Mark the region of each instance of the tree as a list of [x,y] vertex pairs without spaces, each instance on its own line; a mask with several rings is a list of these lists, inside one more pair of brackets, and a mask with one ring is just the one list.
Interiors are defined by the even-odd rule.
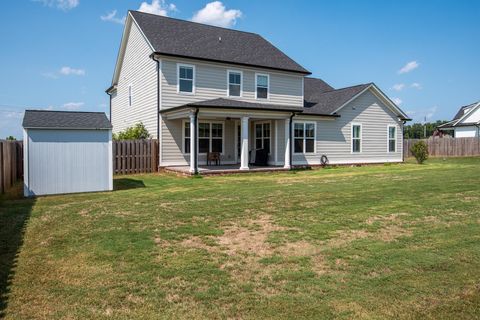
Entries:
[[143,124],[142,122],[138,123],[134,126],[126,129],[125,130],[113,135],[113,139],[116,140],[128,140],[145,139],[149,139],[150,135],[148,131]]
[[11,136],[6,137],[6,141],[7,140],[15,141],[17,139],[15,137],[10,135]]

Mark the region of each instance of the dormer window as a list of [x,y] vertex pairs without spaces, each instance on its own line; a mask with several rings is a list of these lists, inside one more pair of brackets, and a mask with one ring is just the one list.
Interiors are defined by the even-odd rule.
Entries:
[[269,85],[269,76],[266,74],[256,74],[256,98],[259,99],[268,99]]
[[242,85],[242,72],[240,71],[228,71],[228,96],[239,97],[241,97]]
[[179,64],[178,67],[178,92],[181,93],[186,93],[193,94],[195,89],[195,80],[194,82],[195,74],[195,70],[194,66],[190,65],[183,65]]

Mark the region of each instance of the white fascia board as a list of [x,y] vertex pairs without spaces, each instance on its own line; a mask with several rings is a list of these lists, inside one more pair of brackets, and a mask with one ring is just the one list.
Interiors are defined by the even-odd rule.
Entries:
[[119,76],[120,71],[129,37],[131,30],[131,26],[133,22],[137,27],[140,32],[152,51],[152,53],[155,51],[152,45],[143,32],[143,31],[133,17],[129,11],[126,19],[121,42],[119,50],[115,67],[114,75],[112,81],[112,86],[118,84]]
[[374,95],[381,100],[383,100],[386,104],[389,109],[398,115],[399,114],[406,118],[409,118],[399,107],[384,94],[383,93],[373,82],[372,84],[371,84],[367,87],[356,95],[350,99],[340,107],[333,111],[332,114],[336,113],[342,109],[350,103],[365,93],[366,91],[371,90]]
[[461,123],[473,113],[480,107],[480,102],[479,102],[474,106],[466,113],[459,119],[452,125],[455,126],[460,123]]

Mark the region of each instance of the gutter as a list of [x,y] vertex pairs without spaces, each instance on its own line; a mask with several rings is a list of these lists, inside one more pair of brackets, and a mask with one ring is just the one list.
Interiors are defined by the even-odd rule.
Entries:
[[261,68],[271,70],[275,70],[279,71],[296,73],[298,74],[309,75],[313,74],[310,71],[306,70],[305,71],[285,69],[281,68],[270,67],[266,66],[254,65],[246,63],[228,61],[213,59],[199,57],[195,57],[177,54],[157,52],[153,52],[150,56],[159,55],[161,55],[169,57],[174,57],[204,61],[222,63],[242,66],[246,67]]
[[308,116],[316,116],[338,118],[341,116],[337,114],[304,114],[302,110],[296,109],[278,109],[262,108],[248,107],[226,106],[213,106],[203,105],[201,106],[193,104],[187,104],[170,108],[161,110],[160,113],[165,113],[179,110],[183,109],[194,108],[205,108],[220,109],[243,110],[250,110],[254,111],[257,110],[261,111],[278,112],[292,112],[303,115]]

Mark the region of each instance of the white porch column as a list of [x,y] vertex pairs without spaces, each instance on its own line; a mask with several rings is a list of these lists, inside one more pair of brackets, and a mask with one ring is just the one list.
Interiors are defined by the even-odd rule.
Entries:
[[245,116],[241,118],[241,140],[242,138],[241,145],[241,163],[240,170],[249,170],[248,162],[249,160],[248,154],[249,126],[248,127],[249,121],[249,117]]
[[284,168],[289,169],[291,168],[290,157],[291,149],[291,145],[290,126],[290,119],[288,118],[289,119],[285,119],[285,155]]
[[194,113],[189,114],[190,120],[190,170],[189,168],[190,173],[195,173],[196,171],[195,165],[196,165],[196,136],[196,123],[195,119],[196,117]]

